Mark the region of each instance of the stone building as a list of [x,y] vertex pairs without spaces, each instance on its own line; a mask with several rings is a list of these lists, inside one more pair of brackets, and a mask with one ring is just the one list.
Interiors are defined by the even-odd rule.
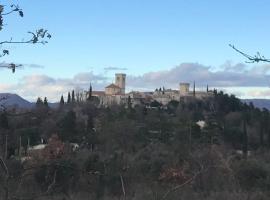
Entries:
[[133,91],[128,93],[127,94],[125,90],[126,86],[126,74],[121,73],[117,73],[115,76],[115,82],[105,87],[105,91],[92,91],[92,95],[98,98],[101,106],[109,106],[115,104],[127,104],[129,98],[133,106],[144,104],[147,102],[156,101],[166,106],[171,100],[180,101],[181,98],[186,99],[195,98],[202,99],[210,97],[208,96],[213,96],[213,92],[208,91],[195,91],[195,81],[194,83],[193,90],[190,90],[190,83],[179,83],[179,90],[165,89],[163,86],[163,89],[157,89],[153,92],[143,92]]

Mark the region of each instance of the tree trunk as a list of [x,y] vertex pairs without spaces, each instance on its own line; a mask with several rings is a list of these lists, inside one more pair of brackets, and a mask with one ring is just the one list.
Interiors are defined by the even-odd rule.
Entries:
[[248,139],[247,130],[247,126],[246,128],[247,124],[246,119],[244,119],[243,124],[243,140],[242,147],[243,155],[245,159],[247,158],[248,148]]
[[264,128],[262,122],[260,125],[260,146],[263,147],[264,145]]

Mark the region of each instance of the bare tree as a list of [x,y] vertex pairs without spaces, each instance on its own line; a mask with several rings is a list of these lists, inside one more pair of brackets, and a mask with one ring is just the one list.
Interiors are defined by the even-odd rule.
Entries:
[[265,57],[258,52],[253,56],[247,54],[242,51],[241,51],[234,46],[235,45],[229,44],[230,47],[234,49],[234,50],[242,55],[248,59],[249,60],[245,62],[247,63],[251,63],[266,62],[270,62],[270,59],[265,58]]
[[[45,44],[49,41],[46,40],[51,38],[51,34],[48,33],[48,30],[41,28],[34,31],[28,31],[29,37],[28,39],[15,40],[11,37],[8,39],[1,41],[0,42],[0,57],[1,57],[5,56],[10,54],[9,50],[4,46],[7,44]],[[20,17],[21,17],[25,16],[22,10],[19,6],[20,5],[11,4],[10,6],[2,5],[0,2],[0,32],[6,24],[4,24],[4,17],[13,13],[18,13]],[[16,68],[21,66],[20,64],[8,63],[0,65],[0,67],[3,67],[11,69],[14,74]]]

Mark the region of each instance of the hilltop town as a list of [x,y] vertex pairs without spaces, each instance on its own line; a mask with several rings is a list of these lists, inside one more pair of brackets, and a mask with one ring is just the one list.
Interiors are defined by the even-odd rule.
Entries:
[[[208,90],[208,85],[206,91],[196,91],[195,82],[194,83],[192,90],[190,90],[190,83],[179,83],[179,90],[166,89],[163,87],[156,90],[152,92],[145,92],[133,91],[126,93],[126,74],[121,73],[117,73],[115,76],[115,82],[105,87],[105,91],[97,91],[93,90],[91,85],[91,96],[96,97],[99,101],[99,106],[108,106],[116,104],[117,105],[128,105],[128,101],[133,107],[139,105],[150,105],[151,102],[155,101],[165,106],[171,101],[180,101],[180,99],[187,100],[191,98],[200,99],[202,100],[213,96],[213,91]],[[89,91],[84,91],[84,100],[89,96]]]

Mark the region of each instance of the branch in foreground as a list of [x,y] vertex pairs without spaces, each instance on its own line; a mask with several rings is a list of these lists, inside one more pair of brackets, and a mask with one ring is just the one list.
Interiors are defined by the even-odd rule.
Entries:
[[[30,31],[27,33],[31,34],[32,37],[28,40],[24,41],[13,41],[13,39],[7,40],[0,42],[0,46],[4,45],[5,44],[38,44],[36,43],[45,44],[49,42],[45,39],[49,39],[51,38],[51,34],[48,33],[48,30],[43,29],[39,29],[35,31],[37,32],[30,32]],[[9,55],[9,51],[5,49],[4,49],[0,55],[0,57],[7,55]]]
[[242,55],[248,59],[250,61],[246,61],[246,63],[251,63],[266,62],[270,62],[270,59],[267,59],[258,52],[257,53],[256,55],[252,56],[245,53],[236,48],[234,45],[230,44],[229,45],[230,47],[234,49],[234,50]]

